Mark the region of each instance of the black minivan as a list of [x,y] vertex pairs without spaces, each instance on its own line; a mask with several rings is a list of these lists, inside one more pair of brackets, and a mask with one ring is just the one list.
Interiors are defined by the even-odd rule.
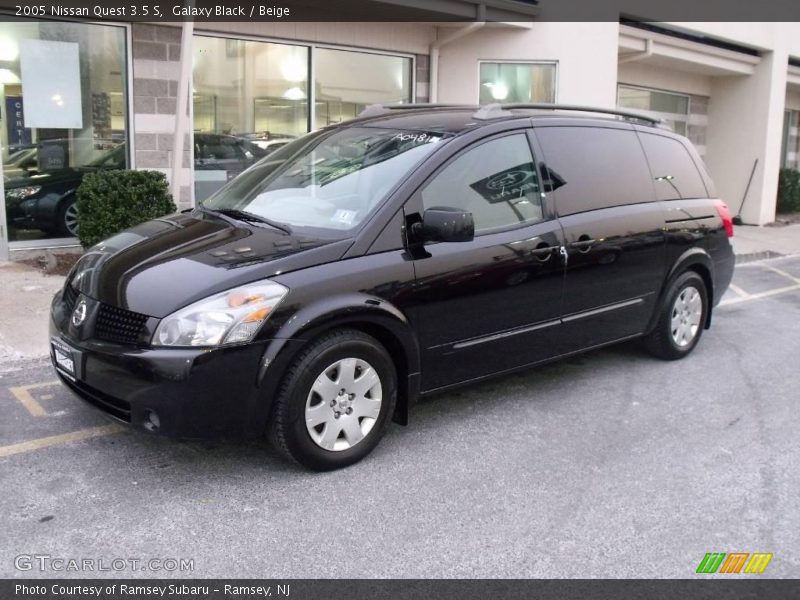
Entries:
[[551,105],[483,106],[371,106],[357,119],[311,133],[284,146],[239,175],[193,211],[140,224],[93,247],[80,259],[51,305],[52,360],[60,379],[80,397],[118,420],[150,432],[190,438],[226,434],[268,435],[283,453],[311,469],[328,470],[354,463],[374,449],[392,420],[406,425],[410,408],[419,397],[639,336],[648,350],[665,359],[681,359],[695,348],[733,274],[732,220],[690,142],[636,113]]

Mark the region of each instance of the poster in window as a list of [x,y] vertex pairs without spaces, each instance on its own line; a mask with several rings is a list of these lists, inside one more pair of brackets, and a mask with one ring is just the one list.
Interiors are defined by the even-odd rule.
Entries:
[[499,172],[471,184],[469,186],[491,204],[505,202],[525,196],[538,191],[536,168],[533,163],[529,162]]
[[10,148],[32,144],[32,133],[30,129],[25,127],[24,123],[23,104],[21,96],[6,96],[5,99],[7,134],[8,144]]
[[78,43],[24,39],[20,43],[20,64],[24,111],[24,125],[28,128],[82,129],[82,102],[80,80],[79,47]]

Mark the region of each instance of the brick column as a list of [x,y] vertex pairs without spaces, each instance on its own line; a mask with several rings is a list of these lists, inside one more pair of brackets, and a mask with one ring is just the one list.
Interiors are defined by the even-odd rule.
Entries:
[[[137,169],[159,170],[171,178],[171,156],[173,148],[181,47],[180,43],[181,31],[178,27],[162,26],[134,23],[132,27],[133,97],[134,108],[133,129],[135,140],[135,165]],[[184,144],[183,168],[179,174],[181,184],[179,197],[175,200],[179,210],[193,206],[193,175],[191,166],[192,148],[191,136],[187,135]]]

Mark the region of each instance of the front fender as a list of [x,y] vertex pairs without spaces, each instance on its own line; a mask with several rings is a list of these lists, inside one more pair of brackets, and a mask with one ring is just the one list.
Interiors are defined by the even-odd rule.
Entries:
[[264,351],[259,371],[257,385],[263,390],[267,400],[264,404],[262,417],[266,423],[272,399],[278,392],[283,375],[297,355],[307,343],[323,333],[336,328],[349,327],[363,330],[377,338],[387,349],[397,366],[399,387],[398,408],[395,419],[403,424],[407,423],[407,407],[414,403],[419,393],[420,353],[416,338],[405,314],[390,302],[372,295],[360,293],[350,293],[320,299],[302,308],[279,327]]

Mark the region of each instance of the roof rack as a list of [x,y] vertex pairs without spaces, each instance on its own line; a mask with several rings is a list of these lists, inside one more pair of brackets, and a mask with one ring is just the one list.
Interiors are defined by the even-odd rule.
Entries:
[[655,125],[662,123],[662,119],[645,114],[633,111],[594,107],[576,105],[541,103],[513,103],[501,105],[504,110],[514,109],[531,109],[554,110],[597,113],[618,116],[627,119],[642,121]]
[[503,104],[495,103],[481,106],[477,105],[436,103],[419,103],[415,104],[371,104],[358,114],[358,118],[378,116],[389,114],[393,111],[439,108],[448,109],[471,109],[476,110],[474,117],[481,120],[487,120],[510,116],[509,110],[520,109],[555,110],[581,112],[612,115],[657,126],[663,123],[662,119],[647,114],[634,111],[577,105],[544,103],[515,103]]
[[396,110],[404,110],[425,109],[436,108],[459,109],[475,109],[480,108],[476,105],[455,104],[433,103],[417,103],[413,104],[375,104],[369,105],[357,115],[358,118],[384,115]]

